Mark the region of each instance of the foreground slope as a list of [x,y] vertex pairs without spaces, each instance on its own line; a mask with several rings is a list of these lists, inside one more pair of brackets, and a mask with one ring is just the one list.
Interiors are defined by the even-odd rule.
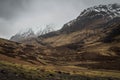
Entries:
[[[50,69],[49,70],[41,67],[32,67],[28,65],[12,64],[13,63],[3,62],[0,61],[0,76],[1,80],[119,80],[120,76],[119,73],[120,75],[120,73],[112,72],[108,71],[110,72],[98,71],[94,71],[88,70],[90,71],[83,70],[85,71],[79,70],[81,71],[76,74],[72,73],[65,72],[65,70],[60,71],[53,69],[55,68],[54,66],[52,70],[52,68]],[[72,69],[72,66],[71,68],[67,67],[67,68]],[[58,66],[61,68],[64,68],[62,67]],[[77,70],[79,71],[78,68]]]
[[[52,54],[51,56],[45,55],[48,57],[43,56],[42,60],[41,58],[39,59],[34,56],[36,54],[30,51],[30,53],[29,50],[33,49],[36,51],[38,50],[36,48],[35,50],[35,46],[30,45],[29,46],[24,44],[14,42],[3,39],[0,39],[0,76],[1,80],[71,80],[87,80],[91,79],[94,80],[108,80],[110,79],[115,80],[119,80],[120,76],[120,72],[119,71],[99,70],[93,70],[83,67],[79,67],[79,65],[75,65],[68,62],[69,63],[61,63],[61,62],[54,61],[53,63],[53,57],[56,58],[58,58],[58,61],[59,61],[59,59],[56,55],[56,57],[51,53]],[[26,53],[26,49],[22,49],[25,47],[29,49]],[[40,50],[39,54],[39,55],[36,56],[42,55],[42,53],[40,53],[43,50]],[[23,52],[22,53],[20,52],[19,54],[19,50]],[[50,48],[53,50],[54,50],[54,48]],[[39,48],[42,49],[42,47]],[[63,62],[65,62],[64,59]],[[32,48],[30,47],[32,46]],[[47,50],[46,48],[45,50]],[[59,51],[59,48],[58,49]]]
[[28,45],[20,43],[7,40],[3,39],[0,39],[0,60],[7,61],[15,63],[26,64],[34,64],[39,65],[44,64],[44,62],[42,63],[43,62],[39,59],[40,53],[44,51],[44,49],[47,49],[43,46],[38,46],[30,45],[26,44]]

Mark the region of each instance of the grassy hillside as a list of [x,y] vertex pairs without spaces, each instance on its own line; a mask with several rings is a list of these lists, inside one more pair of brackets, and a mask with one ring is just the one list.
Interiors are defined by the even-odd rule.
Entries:
[[[55,65],[54,67],[52,66],[48,67],[50,66],[43,67],[45,66],[37,67],[33,66],[33,67],[28,65],[24,65],[16,64],[5,62],[0,61],[0,76],[1,80],[119,80],[120,76],[120,73],[118,72],[108,71],[110,72],[98,71],[85,70],[83,71],[84,70],[79,70],[79,68],[70,66],[68,67],[56,67],[56,68],[60,68],[62,70],[60,71],[59,71],[55,69]],[[77,71],[72,72],[75,68]],[[69,69],[70,72],[66,71]],[[71,68],[71,72],[70,70]]]

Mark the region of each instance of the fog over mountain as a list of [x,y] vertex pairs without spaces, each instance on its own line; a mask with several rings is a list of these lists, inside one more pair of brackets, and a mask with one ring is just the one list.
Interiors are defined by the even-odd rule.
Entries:
[[46,25],[51,24],[55,24],[56,28],[61,28],[63,24],[71,20],[72,20],[80,14],[80,12],[86,8],[90,7],[94,5],[103,4],[120,3],[120,1],[118,0],[0,0],[0,37],[6,38],[10,38],[13,35],[21,30],[28,28],[33,28],[34,31],[38,30],[38,28],[44,28]]

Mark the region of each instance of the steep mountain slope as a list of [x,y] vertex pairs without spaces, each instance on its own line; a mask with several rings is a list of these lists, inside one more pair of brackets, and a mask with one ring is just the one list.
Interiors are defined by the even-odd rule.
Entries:
[[66,33],[67,30],[67,33],[76,31],[81,30],[86,28],[89,29],[87,28],[92,29],[93,27],[93,29],[98,27],[104,24],[105,23],[106,23],[116,17],[119,17],[120,15],[120,5],[118,4],[111,4],[107,5],[102,5],[91,7],[87,9],[86,9],[82,12],[81,13],[76,19],[69,22],[70,23],[65,24],[61,30],[61,32]]
[[[104,36],[108,34],[106,31],[110,32],[111,27],[109,26],[115,25],[119,25],[120,17],[119,18],[120,14],[120,5],[118,4],[111,4],[107,5],[101,5],[92,7],[84,10],[76,19],[69,22],[64,25],[60,30],[52,32],[51,33],[40,36],[38,37],[43,38],[43,42],[45,42],[51,44],[53,46],[58,46],[74,43],[80,42],[82,43],[92,41],[96,41],[100,39],[100,38],[104,38]],[[113,26],[112,30],[115,27]],[[92,40],[88,39],[91,38]]]

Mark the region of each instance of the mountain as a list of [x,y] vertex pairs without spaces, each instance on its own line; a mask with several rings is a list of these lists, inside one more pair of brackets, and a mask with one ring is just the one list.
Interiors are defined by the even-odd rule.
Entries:
[[31,29],[26,30],[28,31],[18,33],[14,36],[11,37],[10,40],[13,41],[19,42],[20,41],[27,39],[36,37],[36,35],[35,35],[33,30]]
[[[47,57],[48,60],[57,61],[55,62],[63,60],[64,61],[76,61],[87,60],[100,61],[100,62],[103,60],[107,61],[111,60],[115,60],[119,58],[119,53],[120,45],[119,47],[120,41],[120,16],[120,5],[118,4],[110,4],[108,5],[100,5],[92,7],[89,8],[84,10],[77,18],[67,23],[59,30],[44,34],[38,37],[26,39],[21,41],[23,43],[28,43],[35,46],[47,47],[47,53],[46,51],[44,57],[46,60],[46,55],[50,57]],[[115,70],[115,66],[110,67],[113,69],[114,68]],[[109,62],[108,65],[110,65]],[[53,59],[50,59],[51,58]],[[119,66],[119,63],[118,64]]]
[[[51,33],[40,36],[39,37],[39,38],[43,38],[44,39],[43,41],[48,43],[55,44],[57,44],[52,46],[56,46],[63,45],[70,43],[81,42],[85,42],[83,41],[87,40],[90,36],[91,38],[96,36],[96,37],[95,41],[99,39],[98,38],[102,37],[106,34],[106,33],[102,31],[105,28],[109,29],[109,27],[107,28],[106,26],[117,24],[119,24],[120,12],[120,5],[118,4],[111,4],[107,5],[102,5],[91,7],[87,9],[86,9],[82,12],[81,13],[77,18],[65,24],[60,30],[52,32]],[[103,33],[104,35],[102,35]],[[64,36],[66,37],[63,37]]]
[[[120,67],[119,69],[120,63],[120,14],[120,5],[118,4],[111,4],[107,5],[100,5],[92,7],[89,8],[84,10],[77,18],[67,23],[59,30],[51,32],[41,35],[37,37],[31,37],[31,33],[33,33],[31,30],[16,37],[15,36],[10,39],[14,41],[11,41],[3,39],[0,39],[0,59],[1,61],[10,62],[8,63],[0,62],[1,67],[0,68],[0,77],[1,75],[5,77],[3,74],[7,75],[8,78],[10,76],[5,73],[5,72],[9,72],[13,74],[19,73],[18,77],[22,78],[23,77],[28,78],[28,76],[32,78],[26,79],[29,80],[29,79],[36,80],[34,79],[41,80],[65,80],[63,79],[70,80],[119,80],[120,78]],[[24,70],[21,72],[15,72],[18,71],[16,70],[21,71],[22,68]],[[24,65],[22,66],[18,65],[17,63]],[[8,66],[9,65],[11,70],[13,71],[9,70]],[[25,65],[26,64],[27,64],[27,68],[26,70]],[[4,73],[3,69],[7,69]],[[16,69],[15,70],[12,68],[16,67]],[[33,66],[31,69],[31,65]],[[13,42],[16,41],[18,42]],[[10,63],[13,62],[12,64]],[[30,68],[29,70],[28,67]]]
[[67,33],[83,29],[88,28],[86,29],[91,28],[96,28],[100,26],[105,23],[106,23],[112,19],[116,17],[120,17],[120,5],[118,4],[111,4],[107,5],[102,5],[91,7],[86,9],[82,12],[81,13],[76,19],[71,21],[64,25],[62,29],[61,28],[61,32],[66,32],[67,30]]
[[[82,39],[81,42],[84,42],[82,41],[84,37],[85,39],[85,34],[87,39],[88,37],[86,36],[90,35],[94,35],[93,34],[99,33],[100,30],[104,28],[107,23],[112,22],[112,20],[114,21],[115,19],[120,17],[120,5],[118,4],[110,4],[106,5],[100,5],[91,7],[84,10],[81,13],[77,18],[63,25],[63,26],[60,30],[47,33],[39,36],[37,35],[39,38],[40,39],[36,38],[33,38],[33,39],[26,36],[26,39],[22,40],[21,39],[21,37],[19,37],[23,35],[16,35],[12,37],[11,38],[10,40],[18,41],[27,42],[27,37],[30,41],[31,43],[32,39],[35,44],[40,44],[36,41],[39,41],[41,43],[51,43],[49,44],[54,43],[58,45],[58,44],[62,44],[61,43],[62,42],[63,44],[61,45],[65,45],[64,44],[63,41],[59,42],[60,39],[59,39],[58,39],[54,41],[54,38],[53,41],[49,40],[51,38],[57,36],[70,34],[76,32],[76,33],[82,31],[80,32],[84,32],[81,34],[81,33],[79,34],[83,35],[81,39]],[[77,40],[76,38],[72,38],[74,39],[72,40],[71,38],[71,41],[73,42],[70,42],[71,44],[72,43],[75,41],[72,41],[75,39]],[[15,36],[19,36],[18,37],[18,40],[17,39],[15,40],[14,39]],[[80,39],[78,36],[78,42],[79,40],[80,42]],[[70,40],[69,41],[65,41],[67,43],[69,43],[69,42]],[[61,39],[61,40],[65,40],[63,39]],[[99,35],[98,37],[100,37]],[[119,23],[119,20],[118,21]],[[56,42],[58,43],[55,43]]]
[[[120,16],[120,5],[118,4],[110,4],[106,5],[100,5],[92,7],[89,8],[84,10],[77,18],[65,24],[60,30],[56,31],[55,31],[41,35],[38,37],[27,38],[25,33],[25,38],[27,39],[21,40],[21,37],[19,37],[21,43],[27,43],[30,45],[32,45],[42,47],[46,47],[47,50],[45,52],[41,52],[44,54],[43,58],[51,61],[51,62],[55,60],[56,62],[59,61],[63,60],[64,61],[76,61],[87,60],[100,61],[100,62],[103,60],[107,61],[111,60],[115,60],[119,58],[119,53],[120,45],[119,47],[120,41]],[[115,66],[111,68],[113,69],[114,68],[115,70]],[[27,32],[31,32],[33,31],[29,31]],[[24,36],[23,34],[22,36]],[[119,66],[119,63],[118,64]]]
[[[102,5],[91,7],[87,9],[84,10],[76,19],[69,22],[64,25],[60,30],[49,33],[38,37],[40,39],[41,39],[42,43],[48,44],[53,47],[56,48],[56,52],[53,52],[54,55],[51,56],[57,57],[56,61],[58,60],[69,61],[67,62],[72,61],[72,62],[77,61],[78,63],[82,61],[84,62],[83,65],[81,62],[79,65],[80,66],[88,67],[94,69],[92,68],[111,69],[119,69],[118,66],[120,65],[119,61],[120,53],[120,22],[120,8],[119,4],[110,4],[108,5]],[[90,61],[95,62],[93,61],[98,62],[97,64],[91,63],[85,63],[87,62],[92,62]],[[79,64],[75,64],[73,65],[77,65]],[[85,62],[83,61],[87,61]]]

